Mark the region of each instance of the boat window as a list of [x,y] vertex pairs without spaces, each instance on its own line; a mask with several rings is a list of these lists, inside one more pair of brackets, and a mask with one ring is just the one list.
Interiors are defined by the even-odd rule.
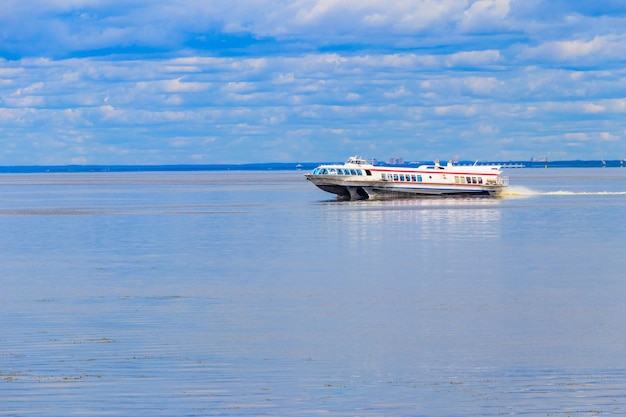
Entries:
[[404,181],[405,177],[404,179],[404,175],[401,174],[400,177],[400,181]]
[[382,180],[386,180],[386,175],[387,174],[383,173],[382,172],[381,177]]
[[457,176],[454,177],[455,183],[459,184],[457,183],[461,182],[459,181],[459,177]]
[[357,175],[356,170],[353,169],[351,170],[350,171],[352,175]]
[[482,177],[478,177],[477,180],[478,180],[478,184],[482,184],[483,183],[483,179]]
[[415,182],[416,180],[416,176],[415,175],[411,175],[411,181]]
[[475,184],[477,183],[477,181],[476,177],[472,177],[472,183]]
[[398,178],[398,174],[394,174],[393,177],[394,181],[398,181],[399,177]]
[[417,179],[418,182],[422,182],[422,177],[423,176],[419,175],[418,174]]
[[471,184],[471,177],[466,177],[466,182],[469,184]]
[[357,170],[356,172],[358,173],[356,174],[362,176],[363,174],[362,170]]
[[366,174],[366,175],[371,176],[372,175],[370,170],[365,170]]

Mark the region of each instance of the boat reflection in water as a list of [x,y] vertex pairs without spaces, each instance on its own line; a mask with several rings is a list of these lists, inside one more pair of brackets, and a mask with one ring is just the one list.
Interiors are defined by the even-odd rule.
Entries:
[[[385,199],[361,201],[344,204],[332,200],[321,203],[324,208],[321,212],[323,216],[320,226],[324,228],[324,233],[344,242],[346,248],[365,245],[370,246],[380,244],[386,245],[384,236],[393,235],[400,242],[410,242],[412,246],[418,241],[438,242],[445,236],[452,240],[498,239],[501,233],[502,198],[483,198],[459,197],[457,198],[421,198]],[[342,230],[342,235],[338,236],[336,230]]]

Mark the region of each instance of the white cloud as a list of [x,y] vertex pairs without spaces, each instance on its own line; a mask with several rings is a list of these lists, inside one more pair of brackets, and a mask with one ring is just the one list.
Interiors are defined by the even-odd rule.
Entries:
[[600,132],[600,139],[605,142],[612,142],[617,141],[621,139],[620,136],[612,134],[613,133],[607,132]]
[[392,91],[387,91],[382,94],[387,98],[392,99],[396,99],[404,97],[410,96],[410,94],[406,89],[404,86],[401,86]]
[[294,82],[295,78],[294,74],[292,73],[283,74],[281,73],[274,77],[274,83],[277,84],[290,84]]
[[451,116],[455,117],[459,116],[464,117],[468,117],[475,116],[478,110],[476,106],[472,105],[452,105],[448,106],[438,106],[434,108],[434,113],[439,116]]
[[585,112],[590,113],[602,113],[606,111],[606,107],[601,105],[598,105],[594,103],[586,103],[585,105],[584,103],[584,108]]
[[44,86],[44,82],[36,82],[34,83],[29,85],[18,89],[10,95],[17,97],[28,95],[42,90]]
[[520,58],[527,60],[536,60],[554,62],[577,63],[582,66],[597,66],[609,60],[620,59],[621,52],[626,46],[626,37],[623,35],[620,36],[608,35],[606,36],[596,36],[588,40],[572,39],[553,41],[549,41],[535,47],[528,47],[520,54]]
[[154,92],[177,93],[182,93],[201,92],[206,91],[209,87],[209,85],[205,83],[183,81],[182,77],[169,80],[161,80],[137,83],[137,88],[140,90],[150,90]]
[[446,58],[445,62],[449,66],[482,66],[496,64],[501,59],[500,52],[496,50],[485,50],[483,51],[465,51],[452,54]]
[[622,99],[612,99],[606,100],[606,101],[610,107],[611,110],[615,112],[622,112],[620,113],[626,112],[626,98]]
[[463,19],[459,26],[462,31],[479,32],[490,31],[507,25],[506,19],[510,9],[510,0],[479,0],[471,2],[469,7],[463,12]]
[[464,84],[470,89],[470,91],[476,94],[483,95],[489,94],[497,90],[503,86],[503,82],[494,77],[468,77],[464,80]]
[[[283,16],[285,22],[294,22],[282,26],[284,31],[286,27],[290,33],[298,33],[302,35],[314,28],[324,28],[325,32],[337,35],[350,29],[354,34],[370,29],[380,29],[385,28],[393,33],[415,33],[430,27],[434,27],[451,18],[455,18],[463,12],[466,0],[423,0],[401,1],[386,3],[375,0],[364,0],[357,2],[350,0],[314,0],[294,2],[291,7],[287,7]],[[273,35],[271,27],[265,22],[261,30],[267,35]]]
[[549,139],[556,142],[560,142],[562,137],[568,146],[581,146],[586,143],[592,141],[593,139],[589,133],[581,132],[572,132],[563,134],[561,137],[555,135],[555,136]]
[[42,107],[45,105],[45,101],[44,97],[38,96],[24,96],[18,95],[13,97],[5,97],[4,102],[11,107],[19,108]]
[[170,145],[173,147],[184,147],[189,145],[190,144],[190,140],[187,138],[182,138],[178,137],[180,138],[174,138],[170,140]]
[[84,165],[88,163],[89,161],[86,157],[82,156],[80,157],[75,157],[70,159],[70,163],[76,165]]

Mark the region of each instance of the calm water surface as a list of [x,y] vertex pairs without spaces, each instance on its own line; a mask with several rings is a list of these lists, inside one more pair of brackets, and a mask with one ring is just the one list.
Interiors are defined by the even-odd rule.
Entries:
[[512,187],[501,199],[440,199],[340,202],[306,182],[301,172],[240,172],[12,174],[0,175],[0,415],[21,416],[113,415],[132,416],[380,416],[523,415],[584,416],[626,414],[626,169],[508,169]]

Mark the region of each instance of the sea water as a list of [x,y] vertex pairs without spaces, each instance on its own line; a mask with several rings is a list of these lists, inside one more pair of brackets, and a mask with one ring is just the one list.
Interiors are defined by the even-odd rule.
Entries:
[[378,416],[525,415],[580,416],[626,414],[626,169],[507,169],[511,185],[503,197],[338,202],[306,181],[300,171],[3,174],[0,182],[0,415],[19,416],[111,415],[116,416]]

